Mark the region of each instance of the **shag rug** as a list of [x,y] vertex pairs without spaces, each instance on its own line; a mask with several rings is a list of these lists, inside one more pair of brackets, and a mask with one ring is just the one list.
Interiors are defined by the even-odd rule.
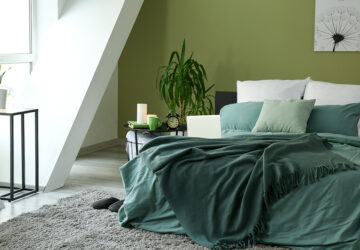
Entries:
[[[86,191],[70,197],[59,200],[58,204],[54,205],[46,205],[33,212],[23,214],[6,222],[0,224],[0,249],[4,250],[9,249],[13,250],[18,249],[44,249],[48,250],[53,249],[189,249],[193,250],[205,248],[195,243],[188,237],[184,235],[164,234],[155,233],[139,229],[131,228],[124,228],[119,225],[117,213],[114,213],[107,210],[94,210],[90,205],[94,201],[111,196],[119,198],[124,198],[125,194],[120,192],[116,194],[102,191]],[[249,249],[268,249],[277,250],[282,248],[260,245]]]

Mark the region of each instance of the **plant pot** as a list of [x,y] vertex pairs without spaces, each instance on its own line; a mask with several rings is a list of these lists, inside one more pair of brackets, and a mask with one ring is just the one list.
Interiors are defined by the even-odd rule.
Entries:
[[0,89],[0,109],[6,109],[7,91],[6,89]]

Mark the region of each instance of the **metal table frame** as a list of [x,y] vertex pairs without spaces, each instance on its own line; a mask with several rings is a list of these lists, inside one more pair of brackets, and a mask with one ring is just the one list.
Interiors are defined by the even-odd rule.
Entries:
[[[39,192],[39,156],[38,121],[38,109],[25,109],[23,110],[0,110],[0,116],[9,116],[10,124],[10,186],[0,186],[0,188],[6,188],[10,190],[10,192],[6,194],[0,196],[0,200],[6,200],[10,202],[24,197]],[[26,187],[25,172],[25,114],[29,113],[34,113],[35,127],[35,188],[33,189]],[[21,115],[21,163],[22,179],[21,188],[15,187],[14,184],[14,116]],[[15,194],[22,192],[22,194],[18,195]]]
[[138,147],[138,132],[142,133],[147,132],[153,133],[156,132],[175,132],[176,136],[178,136],[178,132],[182,132],[182,136],[186,135],[185,134],[185,131],[187,131],[187,126],[182,124],[176,129],[167,129],[167,127],[163,123],[161,127],[155,130],[151,130],[147,128],[145,129],[134,129],[129,127],[128,124],[124,124],[123,127],[124,128],[131,131],[134,131],[135,135],[136,154],[137,156],[139,152]]

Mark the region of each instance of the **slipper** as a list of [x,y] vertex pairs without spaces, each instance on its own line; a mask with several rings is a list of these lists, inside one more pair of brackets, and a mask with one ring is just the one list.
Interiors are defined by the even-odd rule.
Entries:
[[110,205],[108,208],[111,212],[118,212],[119,209],[122,205],[124,201],[125,200],[118,200],[118,201]]
[[95,209],[105,209],[109,208],[109,206],[118,201],[119,201],[119,199],[112,197],[104,199],[94,202],[92,205],[92,207]]

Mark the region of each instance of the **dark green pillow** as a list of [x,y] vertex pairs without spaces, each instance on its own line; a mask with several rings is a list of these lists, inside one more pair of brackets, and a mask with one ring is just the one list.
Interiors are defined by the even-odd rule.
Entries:
[[353,103],[355,104],[341,105],[327,105],[315,106],[313,109],[307,124],[307,133],[318,132],[339,134],[353,136],[358,136],[358,124],[360,116],[360,103]]
[[222,132],[227,132],[236,130],[247,131],[251,131],[256,123],[262,108],[264,102],[245,102],[243,103],[239,103],[227,105],[223,107],[220,111],[220,115],[221,125]]

